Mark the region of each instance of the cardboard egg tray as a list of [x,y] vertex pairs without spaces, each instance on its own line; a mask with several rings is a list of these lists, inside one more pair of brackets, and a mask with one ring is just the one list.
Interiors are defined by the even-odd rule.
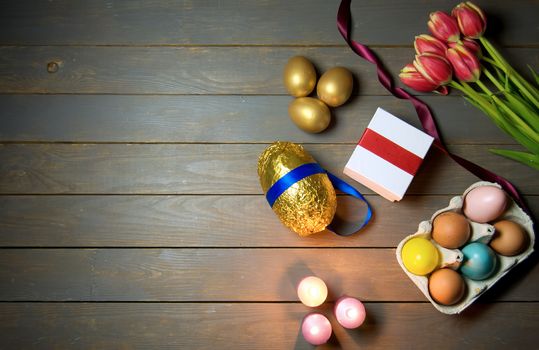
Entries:
[[[445,314],[456,314],[461,312],[474,302],[478,297],[492,286],[515,266],[532,254],[535,241],[532,219],[508,196],[507,208],[502,215],[495,220],[498,221],[504,219],[511,220],[521,225],[529,236],[529,246],[520,254],[512,257],[504,256],[496,253],[498,259],[496,273],[484,280],[478,281],[470,279],[461,274],[466,285],[465,297],[456,304],[449,306],[439,304],[431,298],[428,288],[428,276],[421,276],[413,274],[406,269],[401,258],[401,252],[404,244],[410,239],[416,237],[422,237],[430,240],[440,252],[441,260],[440,268],[447,267],[457,271],[463,260],[463,253],[458,249],[449,249],[442,247],[431,238],[432,226],[434,218],[443,212],[452,211],[462,214],[463,200],[467,193],[478,186],[494,186],[501,188],[498,184],[487,182],[477,182],[472,185],[460,196],[453,197],[450,201],[448,207],[439,210],[434,213],[430,220],[421,222],[416,233],[408,236],[401,241],[396,250],[397,261],[408,276],[417,286],[436,309]],[[489,224],[478,223],[468,219],[471,227],[471,237],[467,244],[476,241],[486,244],[490,242],[495,231],[494,227]]]

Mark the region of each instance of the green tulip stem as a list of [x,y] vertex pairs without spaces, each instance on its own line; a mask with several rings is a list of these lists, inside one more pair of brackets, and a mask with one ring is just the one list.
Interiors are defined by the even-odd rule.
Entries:
[[[483,46],[487,51],[492,58],[494,62],[491,62],[490,63],[494,64],[505,72],[511,80],[530,101],[539,109],[539,90],[532,85],[525,79],[515,70],[509,64],[491,43],[484,37],[479,38],[479,39]],[[485,61],[490,62],[486,58],[484,58]]]
[[[529,138],[535,141],[535,142],[539,142],[539,135],[535,131],[531,129],[529,125],[524,122],[507,104],[490,91],[487,86],[486,86],[479,80],[477,80],[476,83],[498,106],[504,110],[507,115],[511,117],[511,121],[515,123],[520,130]],[[467,83],[462,83],[463,85],[467,85]]]
[[504,87],[493,75],[490,71],[483,67],[482,71],[488,78],[496,87],[499,91],[505,91]]
[[453,80],[448,85],[466,94],[472,100],[483,108],[491,118],[498,120],[498,122],[502,122],[501,117],[498,111],[491,103],[478,93],[469,86],[468,84],[464,83],[459,84],[459,83]]
[[505,117],[501,110],[497,108],[493,101],[487,99],[483,95],[476,91],[468,84],[463,82],[459,83],[455,81],[451,81],[448,85],[464,93],[468,101],[480,109],[492,119],[494,123],[529,150],[535,153],[539,150],[537,146],[539,141],[533,141],[518,128]]

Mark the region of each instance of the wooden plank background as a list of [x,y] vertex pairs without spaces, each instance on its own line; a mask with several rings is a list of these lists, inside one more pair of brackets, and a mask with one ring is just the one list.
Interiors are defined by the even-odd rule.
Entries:
[[[258,1],[141,1],[23,1],[3,3],[0,19],[0,348],[62,348],[309,349],[300,333],[301,319],[311,310],[298,303],[294,285],[305,275],[316,274],[329,283],[329,302],[320,308],[336,327],[327,349],[534,348],[539,340],[539,273],[536,254],[516,268],[460,316],[446,316],[435,310],[396,264],[395,249],[400,240],[477,179],[433,149],[403,201],[392,204],[355,182],[376,210],[373,222],[359,234],[342,238],[327,232],[303,239],[282,226],[264,200],[256,174],[256,158],[274,139],[300,142],[330,171],[339,174],[378,105],[419,127],[412,105],[392,97],[378,84],[373,66],[361,60],[345,46],[335,27],[338,0]],[[520,149],[516,143],[456,93],[446,97],[423,94],[422,98],[430,105],[449,149],[511,180],[520,189],[534,214],[539,213],[539,179],[536,171],[487,152],[494,147]],[[356,87],[350,103],[333,110],[332,126],[319,135],[304,134],[290,123],[286,111],[290,100],[280,80],[286,59],[299,53],[312,59],[320,73],[338,64],[354,72]],[[412,37],[425,32],[428,13],[438,9],[449,11],[458,1],[354,1],[352,5],[354,38],[372,46],[394,76],[413,56]],[[488,34],[514,65],[528,76],[527,66],[539,67],[538,1],[476,1],[488,12]],[[338,326],[330,311],[334,300],[344,293],[365,300],[368,314],[365,326],[349,332]],[[340,214],[360,217],[365,208],[346,196],[339,196]]]

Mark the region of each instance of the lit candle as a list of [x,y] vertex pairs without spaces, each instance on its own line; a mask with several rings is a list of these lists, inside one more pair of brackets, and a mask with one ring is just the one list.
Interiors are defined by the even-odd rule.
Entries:
[[366,316],[365,306],[358,300],[354,298],[345,296],[340,298],[335,305],[335,315],[338,322],[345,328],[351,329],[359,327],[364,321]]
[[311,307],[315,307],[320,305],[326,300],[328,292],[326,284],[319,278],[314,276],[310,276],[305,278],[299,283],[297,291],[300,301],[305,305]]
[[303,322],[302,327],[302,333],[306,341],[313,345],[319,345],[323,344],[327,342],[331,336],[332,332],[332,328],[330,323],[328,319],[323,315],[318,313],[313,313],[306,316]]

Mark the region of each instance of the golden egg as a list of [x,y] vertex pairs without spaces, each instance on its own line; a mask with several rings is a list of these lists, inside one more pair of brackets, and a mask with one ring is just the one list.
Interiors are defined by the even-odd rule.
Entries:
[[332,107],[336,107],[342,105],[348,100],[352,93],[353,87],[353,78],[351,72],[347,69],[343,67],[334,67],[323,74],[320,79],[317,86],[317,94],[320,99],[328,105]]
[[331,114],[327,105],[323,102],[315,98],[307,97],[301,97],[294,100],[289,105],[288,112],[291,119],[301,130],[311,133],[319,133],[327,128],[331,119]]
[[[332,221],[336,211],[337,201],[335,191],[327,173],[318,173],[301,179],[279,196],[272,208],[282,223],[301,236],[307,236],[324,230]],[[292,170],[304,164],[317,162],[301,145],[288,142],[276,142],[266,148],[260,156],[258,162],[258,173],[262,190],[266,193],[275,183]]]
[[317,76],[316,71],[313,65],[309,60],[302,56],[295,56],[290,58],[285,67],[283,77],[284,85],[290,94],[295,97],[303,97],[309,95],[313,90],[316,84],[316,80]]

